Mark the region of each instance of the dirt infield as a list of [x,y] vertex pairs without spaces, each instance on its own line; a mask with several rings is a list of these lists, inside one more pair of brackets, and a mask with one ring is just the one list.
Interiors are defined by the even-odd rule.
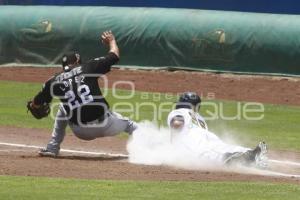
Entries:
[[[0,145],[0,175],[44,176],[51,177],[79,178],[96,179],[135,180],[173,180],[196,181],[258,181],[279,182],[300,184],[300,178],[290,177],[291,178],[251,175],[220,171],[209,171],[205,170],[199,171],[177,169],[161,166],[153,166],[135,165],[128,163],[126,159],[122,158],[105,156],[83,156],[63,153],[58,159],[39,157],[37,154],[37,149],[12,147],[3,145]],[[269,103],[295,105],[300,105],[300,79],[295,78],[275,77],[224,75],[194,72],[167,72],[155,71],[121,70],[114,69],[109,75],[109,83],[110,87],[116,80],[133,81],[135,84],[136,89],[141,91],[162,92],[169,92],[176,93],[188,90],[197,91],[202,93],[205,98],[208,94],[213,93],[217,99],[239,100]],[[95,140],[89,142],[81,141],[71,134],[68,134],[64,142],[62,148],[90,151],[103,151],[113,153],[126,153],[126,140],[115,137],[109,137]],[[30,145],[45,146],[49,139],[50,135],[48,130],[8,127],[0,127],[0,142],[17,143]],[[9,80],[27,82],[43,82],[60,69],[56,68],[0,68],[0,80]],[[287,158],[290,156],[300,161],[300,154],[296,152],[273,152],[273,155],[280,155]]]
[[[265,176],[240,174],[229,172],[203,170],[199,171],[177,169],[161,166],[154,166],[136,165],[128,163],[126,159],[117,157],[103,156],[92,156],[62,153],[57,159],[52,158],[40,157],[37,154],[38,149],[11,147],[0,144],[0,175],[38,176],[73,178],[96,179],[131,180],[167,180],[171,181],[175,180],[188,181],[257,181],[279,182],[300,184],[300,178],[288,178]],[[112,153],[126,153],[126,140],[115,137],[108,137],[88,142],[80,140],[71,134],[68,134],[65,139],[62,148],[68,149],[83,150],[96,152],[100,152],[104,151]],[[31,145],[46,145],[50,135],[49,131],[38,129],[32,129],[5,127],[0,127],[0,141],[10,143],[19,143]]]

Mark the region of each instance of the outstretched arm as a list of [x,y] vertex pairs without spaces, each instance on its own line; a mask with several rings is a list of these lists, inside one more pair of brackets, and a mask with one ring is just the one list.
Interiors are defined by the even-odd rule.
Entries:
[[52,100],[51,90],[51,86],[53,77],[51,78],[43,85],[42,89],[34,98],[32,104],[33,102],[33,107],[37,107],[44,104],[45,103],[49,104]]
[[120,55],[119,50],[117,43],[113,34],[111,31],[107,31],[103,32],[101,36],[102,42],[104,44],[108,46],[109,46],[109,52],[111,52],[115,54],[119,59]]
[[103,57],[99,57],[92,60],[91,60],[87,63],[86,70],[88,73],[105,74],[109,72],[111,70],[111,66],[117,63],[119,60],[120,55],[118,46],[114,36],[111,31],[107,31],[103,32],[100,39],[101,39],[102,43],[108,46],[109,47],[109,51],[107,55]]
[[51,82],[49,79],[44,85],[42,89],[31,101],[27,102],[27,108],[36,119],[40,119],[47,116],[50,112],[50,109],[49,104],[52,100],[51,92],[50,91],[50,86]]
[[184,120],[183,116],[177,115],[171,119],[170,124],[170,128],[174,130],[177,130],[178,131],[182,129],[184,125]]

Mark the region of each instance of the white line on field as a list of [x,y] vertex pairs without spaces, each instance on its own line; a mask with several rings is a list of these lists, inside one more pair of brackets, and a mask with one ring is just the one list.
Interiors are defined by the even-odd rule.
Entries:
[[[73,153],[84,154],[88,155],[103,156],[117,157],[128,158],[128,155],[124,154],[116,154],[104,152],[96,152],[86,151],[76,150],[64,149],[59,150],[62,152]],[[9,146],[24,148],[27,148],[40,149],[44,147],[32,145],[19,144],[9,143],[0,142],[0,145]]]
[[296,175],[283,173],[272,171],[266,171],[267,175],[276,176],[288,177],[293,178],[300,178],[300,175]]
[[0,152],[25,152],[21,150],[12,149],[14,150],[8,149],[3,149],[5,150],[0,150]]
[[281,164],[292,165],[299,166],[300,168],[300,163],[290,161],[286,161],[274,160],[269,160],[269,162],[277,163]]
[[[128,158],[128,155],[124,154],[115,154],[104,152],[95,152],[87,151],[75,150],[65,149],[61,149],[62,152],[75,153],[91,155],[96,155],[103,156],[103,155],[115,157],[121,157]],[[20,144],[8,143],[0,142],[0,145],[11,146],[15,147],[28,148],[40,149],[44,147],[31,145]],[[289,161],[271,160],[268,161],[270,162],[282,164],[291,165],[300,166],[300,163]]]
[[[103,156],[120,157],[124,158],[128,158],[128,155],[124,154],[115,154],[104,152],[98,152],[84,151],[76,150],[64,149],[59,150],[62,152],[74,153],[90,155]],[[0,145],[17,147],[21,148],[25,148],[40,149],[44,147],[32,145],[20,144],[8,143],[0,142]],[[288,174],[272,171],[263,171],[268,173],[266,174],[269,175],[274,176],[291,177],[296,178],[300,178],[300,175],[296,175]],[[288,161],[272,160],[268,160],[271,162],[289,165],[293,165],[300,166],[300,163]]]

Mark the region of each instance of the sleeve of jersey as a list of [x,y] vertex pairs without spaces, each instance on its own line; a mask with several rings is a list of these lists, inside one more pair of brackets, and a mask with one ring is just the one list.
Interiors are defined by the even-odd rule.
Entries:
[[115,54],[111,52],[104,57],[96,58],[88,62],[88,66],[87,64],[88,69],[87,71],[88,73],[92,73],[105,74],[111,70],[111,66],[115,64],[119,61],[119,57]]
[[52,101],[51,90],[51,85],[52,79],[48,80],[43,86],[42,89],[34,98],[34,100],[33,100],[36,105],[42,105],[44,103],[50,103]]

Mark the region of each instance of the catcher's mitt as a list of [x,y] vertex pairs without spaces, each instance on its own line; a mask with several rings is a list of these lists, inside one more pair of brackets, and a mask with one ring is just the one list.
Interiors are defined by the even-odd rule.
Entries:
[[37,107],[33,107],[32,105],[32,101],[28,101],[27,104],[28,111],[26,112],[30,111],[33,116],[37,119],[41,119],[42,118],[47,117],[50,112],[50,108],[48,103],[45,103]]

